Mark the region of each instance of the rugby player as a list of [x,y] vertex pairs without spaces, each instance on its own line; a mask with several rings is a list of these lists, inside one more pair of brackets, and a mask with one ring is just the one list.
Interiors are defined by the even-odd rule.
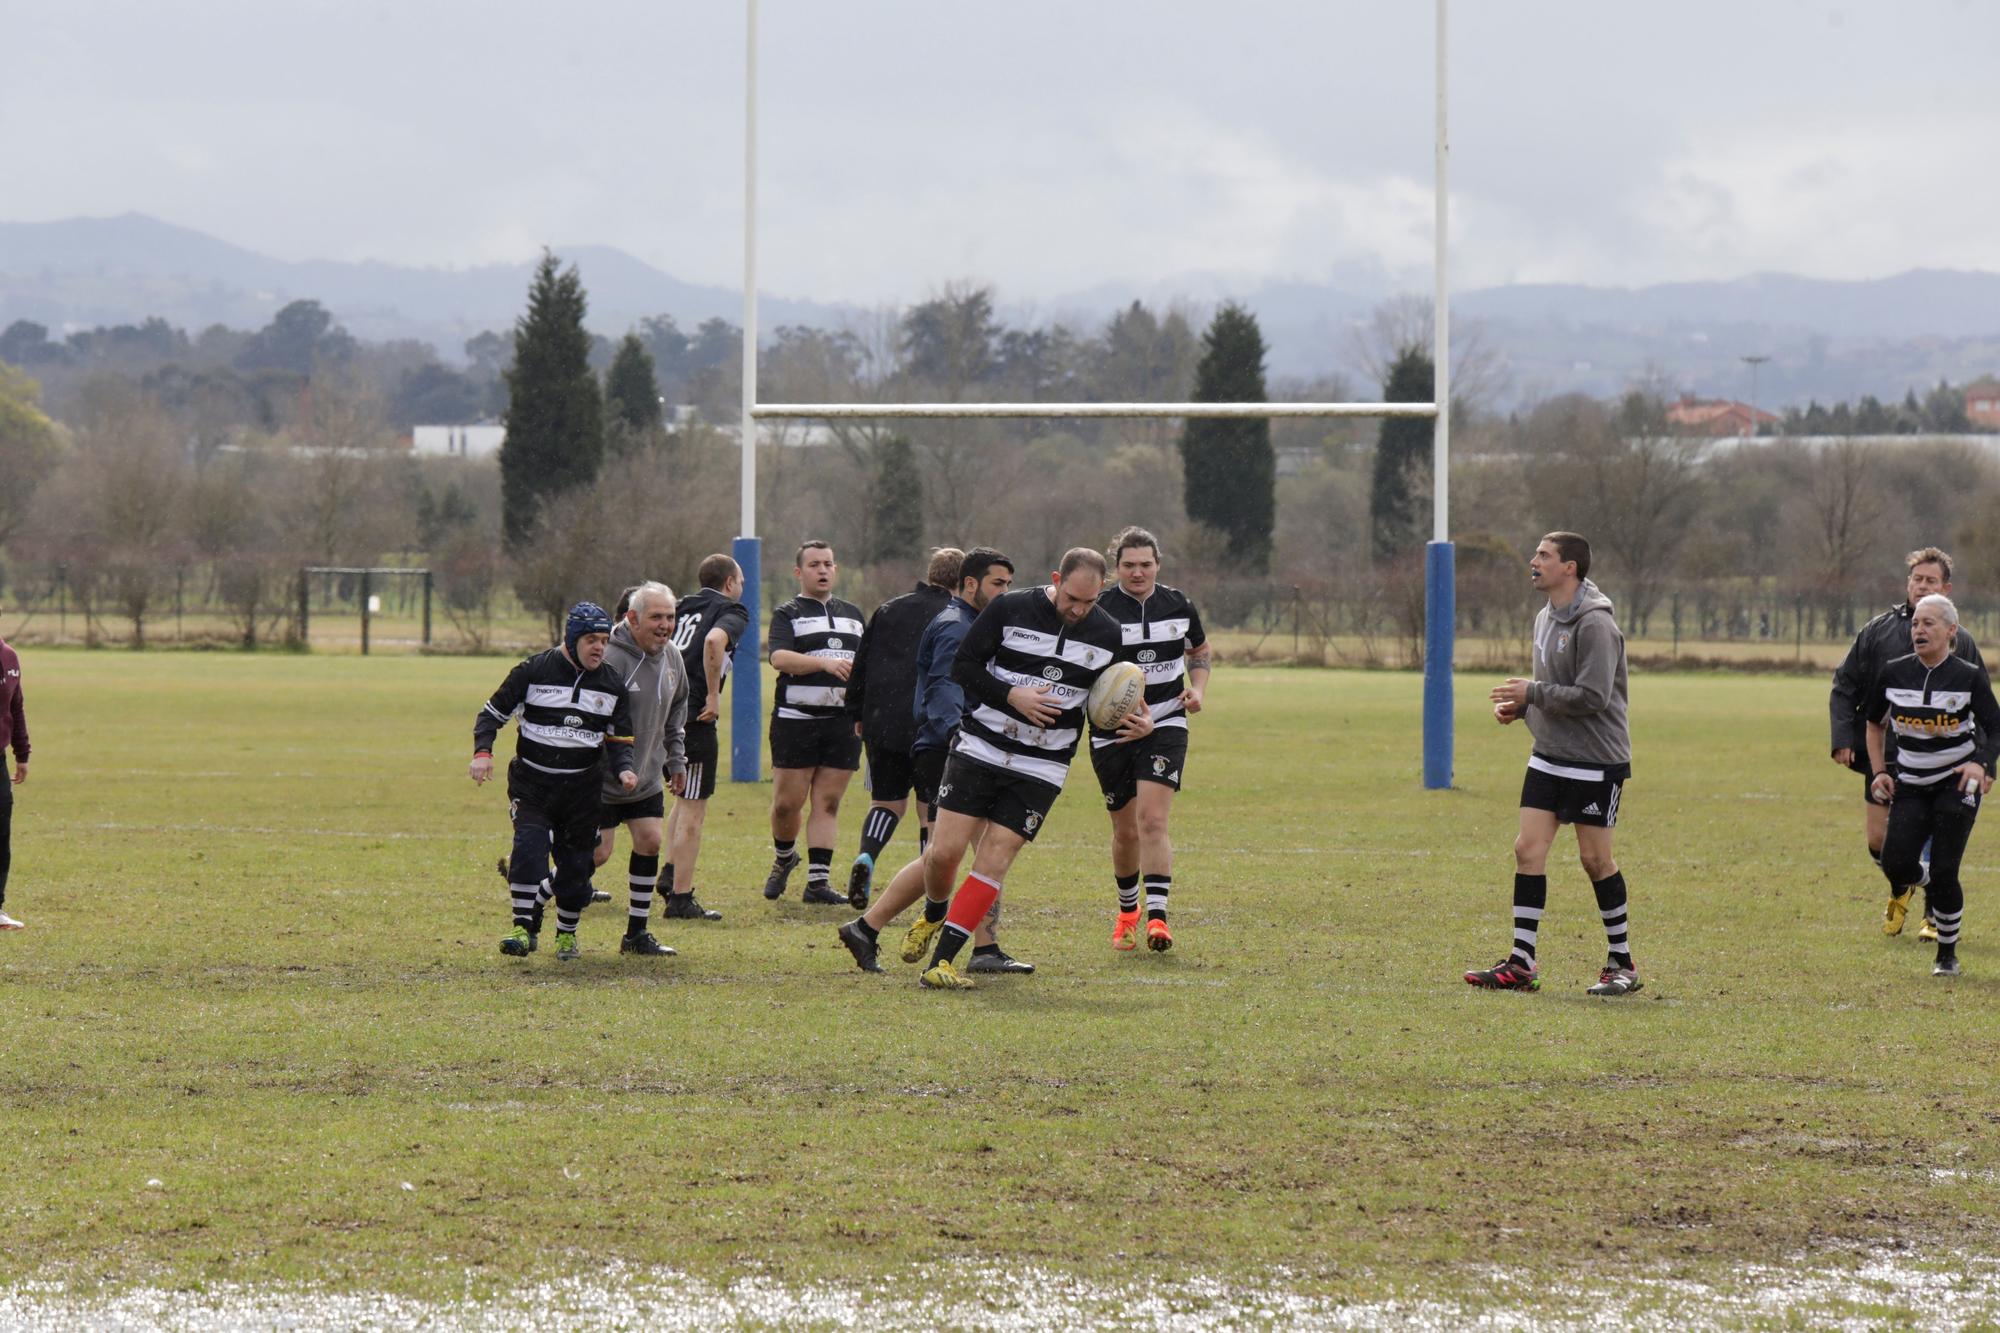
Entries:
[[[1914,653],[1889,661],[1879,672],[1866,709],[1866,747],[1872,767],[1871,795],[1889,806],[1882,862],[1893,895],[1904,891],[1919,876],[1919,852],[1929,844],[1929,895],[1937,942],[1933,976],[1956,977],[1960,970],[1956,952],[1963,912],[1963,892],[1957,872],[1982,799],[1993,787],[1995,754],[2000,752],[2000,713],[1986,671],[1953,653],[1959,614],[1950,599],[1933,593],[1917,600],[1909,622]],[[1885,743],[1891,730],[1897,739],[1892,752]]]
[[[1865,738],[1866,712],[1882,667],[1911,651],[1911,625],[1915,604],[1926,595],[1951,595],[1953,566],[1951,555],[1935,546],[1925,546],[1906,555],[1906,600],[1865,623],[1834,674],[1830,698],[1832,760],[1863,775],[1864,827],[1868,852],[1880,869],[1882,864],[1884,841],[1889,820],[1889,807],[1873,796],[1873,779],[1878,769],[1871,769]],[[1900,934],[1916,890],[1926,882],[1921,875],[1893,891],[1884,912],[1883,931],[1890,936]],[[1969,633],[1959,627],[1950,651],[1977,667],[1983,667],[1982,658]],[[1935,941],[1938,933],[1927,910],[1919,938]],[[1898,741],[1892,732],[1886,739],[1891,756]],[[1927,852],[1919,862],[1928,863]]]
[[628,858],[628,920],[620,952],[645,956],[671,956],[675,951],[661,944],[647,927],[659,873],[667,786],[682,791],[686,767],[684,740],[688,687],[682,657],[670,646],[678,604],[670,587],[650,580],[629,591],[606,648],[604,665],[619,676],[631,715],[634,738],[632,769],[640,776],[637,787],[627,792],[608,774],[604,785],[593,864],[601,868],[613,853],[617,828],[622,823],[630,829],[631,848]]
[[[925,580],[910,592],[886,600],[869,617],[846,685],[846,710],[866,751],[871,806],[864,817],[860,848],[850,870],[847,901],[857,911],[868,906],[875,863],[906,812],[914,777],[912,768],[916,726],[913,704],[917,688],[916,655],[924,631],[952,598],[965,552],[946,546],[931,553]],[[930,819],[927,802],[919,801],[919,850],[927,842]]]
[[[5,894],[11,866],[11,822],[14,799],[13,787],[27,782],[31,745],[26,721],[21,666],[18,656],[11,646],[0,640],[0,909],[4,909]],[[22,930],[25,923],[0,910],[0,930]],[[4,770],[4,758],[10,746],[14,757],[14,770],[10,779]]]
[[1128,526],[1113,538],[1107,552],[1116,581],[1098,603],[1121,627],[1120,659],[1138,664],[1146,679],[1145,700],[1155,728],[1143,741],[1129,742],[1092,727],[1091,758],[1112,822],[1112,864],[1119,899],[1111,946],[1122,951],[1135,948],[1139,933],[1140,880],[1143,874],[1146,942],[1156,952],[1171,948],[1173,940],[1166,916],[1172,880],[1172,848],[1167,826],[1174,796],[1181,789],[1189,739],[1189,717],[1201,711],[1213,662],[1197,609],[1185,593],[1157,581],[1160,564],[1159,540],[1144,528]]
[[[938,790],[939,813],[925,861],[925,917],[912,928],[912,943],[937,939],[930,964],[919,983],[931,989],[968,989],[975,983],[955,969],[955,958],[998,898],[1006,875],[1020,850],[1036,836],[1059,793],[1083,730],[1085,702],[1091,685],[1114,660],[1120,641],[1119,625],[1096,606],[1107,577],[1102,553],[1081,546],[1068,551],[1045,587],[1010,592],[994,599],[972,624],[953,661],[953,675],[968,699]],[[1128,740],[1140,740],[1154,729],[1149,711],[1138,707],[1127,719],[1121,731]],[[953,892],[960,861],[977,839],[972,870]]]
[[773,610],[769,631],[767,659],[779,675],[774,694],[769,736],[774,774],[771,822],[775,858],[763,891],[767,901],[782,897],[789,876],[800,860],[796,847],[802,821],[806,826],[808,879],[802,900],[809,904],[845,905],[848,899],[831,888],[831,867],[840,803],[860,759],[861,742],[845,713],[845,690],[864,625],[860,608],[833,595],[837,566],[832,548],[825,541],[809,540],[800,545],[794,561],[799,594]]
[[703,559],[697,570],[698,591],[679,604],[672,646],[681,653],[689,690],[685,742],[687,767],[668,826],[670,857],[661,874],[665,895],[662,918],[715,921],[721,919],[720,911],[704,907],[695,896],[695,872],[708,803],[714,794],[719,753],[717,725],[721,697],[737,643],[750,624],[747,609],[741,602],[744,576],[734,558],[718,552]]
[[[952,738],[957,732],[964,709],[964,692],[951,675],[957,651],[971,625],[992,599],[1010,590],[1014,574],[1013,564],[1001,551],[977,546],[964,556],[955,596],[924,631],[917,648],[917,679],[913,710],[919,724],[912,757],[913,787],[933,823],[937,817],[936,796]],[[900,869],[860,918],[841,927],[837,935],[863,971],[878,972],[879,933],[902,911],[924,895],[924,857],[923,853]],[[997,898],[973,934],[974,951],[966,971],[1030,975],[1035,966],[1007,955],[996,941],[1001,899]],[[935,931],[913,928],[902,953],[904,963],[918,963],[931,943]]]
[[1511,678],[1491,691],[1495,719],[1503,725],[1525,719],[1534,740],[1520,800],[1514,885],[1514,946],[1509,956],[1489,969],[1465,972],[1464,981],[1486,988],[1536,990],[1540,984],[1535,945],[1547,894],[1546,860],[1560,823],[1575,825],[1580,862],[1593,883],[1608,945],[1608,958],[1589,994],[1620,997],[1642,989],[1629,944],[1626,885],[1612,851],[1622,786],[1631,773],[1625,644],[1608,600],[1587,577],[1592,558],[1588,542],[1575,532],[1557,531],[1542,537],[1530,561],[1531,582],[1548,597],[1534,624],[1533,679]]
[[589,903],[602,770],[606,756],[620,790],[629,795],[639,784],[632,766],[632,727],[621,680],[602,665],[613,623],[595,603],[579,602],[567,614],[563,644],[519,662],[475,717],[469,773],[475,784],[484,784],[493,773],[492,745],[502,725],[519,714],[517,747],[507,775],[514,838],[513,869],[509,876],[514,928],[500,943],[501,953],[523,957],[536,949],[541,871],[554,851],[553,885],[558,917],[557,959],[568,962],[580,956],[575,930]]

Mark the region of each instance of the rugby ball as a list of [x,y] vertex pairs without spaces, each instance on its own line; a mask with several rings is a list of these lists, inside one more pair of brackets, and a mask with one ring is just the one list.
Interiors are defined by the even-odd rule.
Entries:
[[1098,676],[1088,693],[1085,709],[1090,722],[1100,730],[1115,730],[1136,708],[1144,706],[1146,680],[1143,671],[1134,663],[1121,661],[1113,664]]

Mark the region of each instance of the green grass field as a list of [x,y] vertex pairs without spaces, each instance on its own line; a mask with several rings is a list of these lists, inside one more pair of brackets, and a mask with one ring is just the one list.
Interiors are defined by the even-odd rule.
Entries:
[[[678,959],[621,959],[622,898],[585,918],[581,963],[502,959],[504,794],[466,780],[470,718],[503,660],[41,652],[26,660],[36,762],[17,805],[11,909],[31,929],[1,938],[0,1247],[20,1323],[124,1290],[379,1293],[466,1313],[550,1279],[834,1293],[924,1323],[923,1274],[952,1305],[936,1323],[981,1324],[1051,1280],[1101,1294],[1089,1320],[1310,1323],[1497,1312],[1528,1320],[1772,1323],[2000,1319],[1999,1249],[2000,829],[1973,836],[1963,979],[1933,981],[1927,945],[1878,933],[1882,887],[1860,847],[1858,783],[1825,760],[1823,684],[1805,679],[1673,674],[1633,682],[1636,760],[1619,837],[1645,991],[1622,1002],[1586,998],[1604,943],[1568,838],[1553,861],[1540,995],[1476,993],[1458,975],[1506,952],[1513,818],[1527,736],[1486,716],[1483,677],[1461,678],[1457,790],[1420,790],[1417,676],[1228,668],[1218,671],[1178,812],[1174,952],[1112,954],[1106,822],[1086,767],[1011,878],[1002,937],[1042,972],[956,996],[920,992],[911,969],[861,975],[833,937],[843,912],[761,900],[769,786],[724,788],[711,815],[699,888],[724,922],[660,928]],[[841,1322],[743,1306],[717,1316],[744,1323]],[[1120,1313],[1115,1302],[1156,1282],[1173,1300]],[[843,812],[842,874],[865,803]],[[1309,1304],[1286,1312],[1256,1303],[1274,1290]]]

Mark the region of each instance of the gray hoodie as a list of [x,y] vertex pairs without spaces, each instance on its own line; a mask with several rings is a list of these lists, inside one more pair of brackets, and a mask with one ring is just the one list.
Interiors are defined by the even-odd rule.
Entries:
[[650,797],[664,789],[663,772],[677,776],[686,769],[684,738],[688,689],[684,663],[670,643],[657,654],[644,654],[633,637],[628,623],[621,619],[613,628],[603,664],[623,681],[634,732],[632,769],[639,782],[633,792],[625,793],[613,773],[606,772],[602,796],[607,803],[624,804]]
[[1533,736],[1535,752],[1546,759],[1575,761],[1610,767],[1630,764],[1631,752],[1627,715],[1627,674],[1624,639],[1614,619],[1611,601],[1586,578],[1572,603],[1565,607],[1545,606],[1534,621],[1533,683],[1529,686],[1526,721]]

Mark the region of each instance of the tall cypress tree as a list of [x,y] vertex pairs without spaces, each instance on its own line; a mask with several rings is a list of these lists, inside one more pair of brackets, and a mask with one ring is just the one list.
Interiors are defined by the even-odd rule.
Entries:
[[875,451],[875,476],[872,488],[871,561],[906,559],[916,555],[922,533],[923,480],[908,438],[895,434],[882,441]]
[[531,285],[527,311],[516,323],[514,364],[505,371],[508,393],[505,441],[500,454],[504,540],[509,552],[518,555],[531,535],[542,501],[595,478],[603,455],[603,410],[597,380],[589,366],[590,336],[582,325],[588,303],[575,267],[560,271],[554,254],[545,250]]
[[643,340],[629,332],[621,341],[606,376],[605,401],[611,424],[621,424],[632,438],[639,438],[663,425],[663,411],[656,379],[656,365]]
[[[1425,529],[1419,503],[1432,471],[1435,422],[1418,418],[1386,418],[1380,427],[1371,492],[1371,550],[1376,561],[1397,558],[1423,543]],[[1434,394],[1434,366],[1429,354],[1413,344],[1400,349],[1383,386],[1383,402],[1431,402]]]
[[[1268,572],[1275,518],[1275,457],[1268,418],[1230,420],[1189,419],[1183,428],[1180,444],[1183,459],[1185,507],[1189,517],[1226,535],[1229,557],[1251,572]],[[1265,347],[1255,315],[1233,303],[1225,304],[1205,331],[1192,399],[1201,402],[1268,402],[1264,374]]]

